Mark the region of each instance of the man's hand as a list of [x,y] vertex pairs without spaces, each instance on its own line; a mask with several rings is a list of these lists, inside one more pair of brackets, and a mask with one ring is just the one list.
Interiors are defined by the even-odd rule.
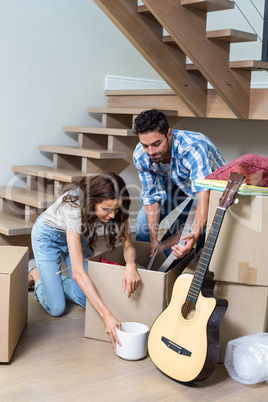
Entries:
[[172,253],[176,258],[177,259],[182,258],[188,254],[196,243],[196,239],[193,233],[191,232],[184,236],[182,236],[182,240],[186,241],[185,245],[183,247],[176,245],[172,246],[171,249],[172,249]]
[[157,248],[159,241],[158,243],[157,236],[158,230],[160,215],[160,204],[156,201],[155,203],[147,205],[144,206],[147,219],[148,226],[150,238],[149,248],[148,249],[148,253],[149,257],[152,257],[156,248]]
[[132,296],[130,295],[138,288],[140,281],[140,277],[135,264],[134,264],[128,263],[130,264],[126,264],[126,268],[124,273],[122,287],[122,292],[126,292],[125,291],[127,287],[128,294],[128,298]]
[[148,251],[149,257],[152,257],[155,251],[158,246],[159,242],[157,239],[152,240],[150,241]]
[[197,193],[198,199],[198,203],[192,230],[191,232],[184,236],[182,236],[182,240],[186,241],[185,247],[180,247],[177,245],[172,246],[172,253],[175,255],[176,259],[181,258],[188,254],[192,248],[197,242],[206,225],[207,219],[209,202],[209,198],[210,192],[209,191],[205,191]]

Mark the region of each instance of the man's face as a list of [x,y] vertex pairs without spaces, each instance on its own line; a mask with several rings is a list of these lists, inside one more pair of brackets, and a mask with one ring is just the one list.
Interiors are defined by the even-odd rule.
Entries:
[[162,162],[166,159],[168,159],[170,155],[170,146],[171,142],[172,130],[168,129],[167,138],[165,135],[161,134],[157,131],[153,131],[148,133],[139,134],[139,140],[142,145],[144,150],[151,159],[152,161],[157,163]]

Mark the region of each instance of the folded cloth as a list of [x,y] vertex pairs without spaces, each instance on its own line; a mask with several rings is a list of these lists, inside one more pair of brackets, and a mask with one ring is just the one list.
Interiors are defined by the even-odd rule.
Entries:
[[114,265],[118,265],[119,267],[120,264],[113,262],[110,261],[106,259],[102,256],[101,255],[101,259],[100,262],[103,263]]
[[243,174],[245,177],[246,184],[256,186],[268,187],[268,157],[263,157],[259,155],[251,154],[246,154],[223,166],[207,176],[206,175],[206,179],[217,180],[224,180],[228,181],[231,172],[235,172],[239,174]]
[[[113,262],[110,261],[106,259],[102,256],[101,257],[100,262],[103,263],[109,264],[116,265],[120,266],[120,264]],[[144,267],[136,263],[136,267],[142,269],[144,269]]]

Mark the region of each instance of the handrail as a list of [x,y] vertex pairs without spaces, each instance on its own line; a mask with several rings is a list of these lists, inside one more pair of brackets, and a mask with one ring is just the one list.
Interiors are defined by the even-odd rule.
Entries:
[[262,50],[261,61],[266,62],[268,61],[268,0],[265,0],[264,5],[264,7],[263,16],[256,6],[253,0],[250,0],[250,1],[262,20],[263,22],[263,31],[262,40],[259,35],[249,20],[246,16],[236,0],[232,0],[237,8],[255,33],[262,44]]
[[262,50],[262,55],[261,60],[267,62],[268,60],[268,0],[265,0],[264,11],[264,18],[263,31]]

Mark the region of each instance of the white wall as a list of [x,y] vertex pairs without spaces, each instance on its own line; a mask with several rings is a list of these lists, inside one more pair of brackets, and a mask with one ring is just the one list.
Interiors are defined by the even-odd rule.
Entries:
[[13,175],[11,165],[40,164],[51,165],[51,159],[41,154],[37,147],[41,144],[74,144],[75,140],[62,131],[62,125],[96,125],[100,124],[85,112],[88,106],[107,106],[104,92],[105,78],[106,74],[156,79],[160,78],[150,66],[96,5],[92,0],[0,0],[0,47],[1,51],[0,72],[0,133],[1,137],[0,158],[0,185],[6,185]]
[[[231,44],[230,51],[230,60],[234,61],[239,60],[260,60],[262,55],[262,44],[263,26],[264,6],[265,0],[235,0],[236,5],[234,9],[223,11],[208,13],[207,22],[207,30],[226,29],[234,29],[254,33],[258,35],[257,42],[248,42],[233,44]],[[252,75],[253,87],[268,87],[268,75],[266,71],[261,72],[253,72]]]
[[242,155],[250,153],[268,157],[268,121],[241,121],[237,120],[215,119],[189,118],[183,118],[176,127],[177,128],[201,132],[210,138],[219,149],[226,161],[228,163]]
[[[42,164],[51,165],[51,159],[38,151],[38,144],[64,144],[71,145],[76,142],[62,131],[62,125],[96,125],[100,124],[85,112],[87,106],[106,106],[105,92],[105,75],[140,78],[144,80],[160,80],[159,76],[95,4],[92,0],[0,0],[0,46],[1,52],[0,73],[0,132],[2,143],[0,150],[0,185],[5,185],[13,178],[12,165],[24,164]],[[256,153],[267,156],[268,134],[268,122],[241,122],[234,120],[182,119],[179,124],[180,128],[196,130],[208,135],[217,144],[228,162],[243,153]],[[227,28],[250,30],[247,26],[237,26],[239,15],[232,20],[228,15],[224,20],[222,16],[224,12],[210,14],[208,18],[208,29]],[[268,75],[264,72],[254,76],[253,84],[268,86]],[[245,49],[237,50],[241,45],[235,45],[235,55],[243,59],[255,58],[243,53]],[[262,8],[264,0],[255,0],[256,5]],[[242,3],[250,5],[248,0],[238,0]]]

